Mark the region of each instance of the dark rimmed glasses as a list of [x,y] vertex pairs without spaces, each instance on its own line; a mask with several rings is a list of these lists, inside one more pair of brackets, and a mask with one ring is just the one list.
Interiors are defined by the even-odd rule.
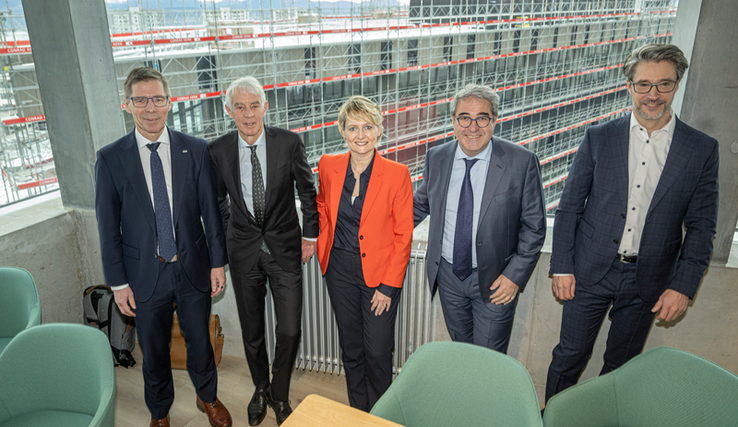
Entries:
[[169,98],[168,96],[156,96],[154,97],[131,97],[129,98],[131,102],[134,107],[141,108],[146,107],[150,99],[155,107],[163,107],[167,105]]
[[470,127],[472,122],[476,122],[477,127],[482,128],[486,128],[492,121],[491,117],[485,116],[481,116],[474,119],[468,116],[460,116],[455,118],[457,122],[461,127],[466,128]]
[[634,91],[639,94],[646,94],[650,92],[653,87],[655,87],[658,93],[669,93],[674,91],[676,87],[677,82],[673,81],[665,81],[657,83],[640,82],[636,82],[630,81],[630,84]]

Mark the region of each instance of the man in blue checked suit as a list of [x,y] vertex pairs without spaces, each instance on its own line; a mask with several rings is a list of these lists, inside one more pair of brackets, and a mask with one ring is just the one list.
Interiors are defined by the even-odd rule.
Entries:
[[430,149],[426,156],[423,185],[416,191],[413,202],[415,226],[430,214],[427,263],[429,283],[432,296],[438,288],[447,328],[453,341],[472,343],[505,353],[508,347],[519,291],[523,289],[538,260],[546,232],[545,212],[539,163],[534,153],[512,142],[493,136],[498,113],[499,97],[491,88],[470,84],[456,94],[450,106],[456,140]]
[[570,171],[555,218],[550,272],[553,276],[553,291],[564,303],[560,340],[554,351],[547,378],[546,399],[576,383],[591,353],[598,330],[611,303],[611,322],[601,375],[614,370],[641,352],[654,317],[669,322],[681,316],[694,296],[711,256],[718,206],[718,141],[680,122],[671,109],[671,104],[688,64],[681,50],[672,45],[646,45],[636,49],[626,58],[623,69],[633,103],[633,112],[628,116],[589,128],[586,132]]
[[132,69],[124,84],[126,110],[133,116],[136,126],[134,131],[99,150],[95,167],[96,183],[96,207],[103,268],[107,284],[114,290],[116,304],[124,314],[135,317],[138,336],[142,352],[146,403],[151,414],[151,426],[169,426],[169,412],[174,396],[169,347],[173,317],[173,303],[177,302],[177,312],[187,345],[187,369],[195,387],[197,408],[207,414],[211,426],[231,427],[231,416],[217,397],[217,374],[208,329],[212,297],[223,291],[226,281],[223,267],[227,262],[226,247],[215,187],[211,172],[209,151],[206,141],[166,128],[166,120],[171,106],[168,82],[162,74],[150,68],[140,67]]

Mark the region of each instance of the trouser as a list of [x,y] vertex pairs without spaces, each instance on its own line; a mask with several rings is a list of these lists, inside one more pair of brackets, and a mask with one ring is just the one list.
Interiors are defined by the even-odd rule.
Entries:
[[612,320],[607,340],[603,367],[599,375],[607,373],[621,366],[642,351],[655,314],[651,312],[655,302],[646,302],[640,298],[636,284],[636,265],[614,260],[610,269],[600,282],[591,286],[577,282],[574,299],[564,302],[560,337],[560,341],[553,351],[553,359],[549,368],[546,387],[546,401],[559,392],[576,384],[590,356],[599,330],[608,308],[612,302],[612,308],[609,315]]

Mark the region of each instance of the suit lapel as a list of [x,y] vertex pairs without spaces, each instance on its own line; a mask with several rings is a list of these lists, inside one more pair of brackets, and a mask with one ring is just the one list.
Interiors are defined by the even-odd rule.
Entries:
[[377,198],[384,183],[382,177],[384,174],[384,168],[386,160],[379,155],[375,150],[374,164],[373,164],[370,178],[362,209],[362,221],[366,218],[373,205]]
[[265,184],[265,214],[269,206],[271,192],[271,188],[275,185],[276,174],[281,158],[281,145],[275,142],[273,133],[269,127],[264,126],[264,132],[266,132],[267,173]]
[[650,204],[648,213],[650,213],[678,178],[689,160],[692,156],[694,149],[694,145],[688,144],[689,133],[687,127],[675,117],[674,119],[677,120],[669,152],[657,186],[655,190]]
[[613,133],[612,131],[608,136],[607,146],[610,151],[610,159],[613,170],[614,181],[609,184],[614,186],[620,197],[623,209],[627,209],[628,190],[629,182],[628,159],[628,155],[630,135],[630,116],[626,116],[619,120],[622,121],[615,126]]
[[[506,169],[507,164],[504,160],[505,153],[500,142],[494,136],[491,143],[492,145],[492,152],[490,158],[490,162],[484,188],[478,221],[480,221],[484,218]],[[483,227],[477,227],[480,229]]]
[[226,183],[226,187],[235,189],[234,194],[230,194],[232,204],[239,206],[245,212],[250,215],[250,213],[245,205],[245,201],[243,193],[243,188],[241,180],[241,176],[240,153],[238,141],[238,133],[234,132],[231,139],[227,143],[224,149],[226,170],[232,172],[229,174],[222,174],[222,179],[231,181]]
[[135,130],[129,134],[127,139],[121,145],[119,155],[124,172],[132,187],[144,211],[143,213],[152,230],[156,230],[154,211],[141,163],[139,151],[135,139]]
[[170,155],[171,159],[172,187],[173,224],[177,224],[178,217],[182,201],[184,197],[184,189],[186,186],[188,163],[192,161],[191,155],[185,147],[184,142],[174,133],[166,129],[169,133],[171,149]]
[[337,220],[337,215],[339,208],[347,169],[350,156],[350,152],[348,152],[337,159],[334,169],[327,171],[331,176],[328,182],[332,182],[333,184],[330,188],[330,197],[331,205],[330,207],[333,218],[331,218],[333,224],[336,224]]

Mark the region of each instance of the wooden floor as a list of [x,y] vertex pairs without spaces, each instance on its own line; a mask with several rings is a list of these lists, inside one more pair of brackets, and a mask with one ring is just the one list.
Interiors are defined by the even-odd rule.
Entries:
[[[137,347],[133,354],[137,364],[132,368],[127,369],[120,367],[115,368],[116,379],[115,420],[116,427],[145,427],[149,425],[150,415],[144,401],[144,388],[141,368],[142,356]],[[248,426],[247,405],[253,393],[254,388],[245,358],[224,355],[218,369],[219,379],[217,395],[232,415],[234,427]],[[318,394],[339,402],[348,404],[345,377],[341,375],[335,375],[299,370],[293,372],[290,394],[291,403],[293,410],[308,394]],[[197,409],[195,403],[196,395],[187,371],[183,370],[173,370],[175,393],[175,400],[170,411],[171,423],[172,427],[209,427],[207,417]],[[260,426],[267,427],[276,427],[274,413],[269,407],[266,419]]]

